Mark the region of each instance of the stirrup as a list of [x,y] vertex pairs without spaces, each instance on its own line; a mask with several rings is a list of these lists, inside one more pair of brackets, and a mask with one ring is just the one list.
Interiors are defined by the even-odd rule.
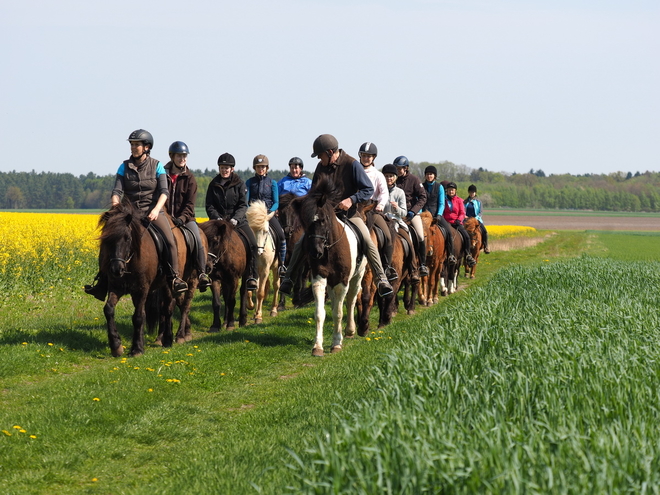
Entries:
[[381,279],[378,284],[378,293],[380,297],[384,297],[389,295],[393,293],[393,289],[390,283],[385,279]]
[[199,275],[199,280],[198,287],[200,291],[200,292],[204,292],[206,289],[212,285],[212,281],[209,275],[203,272]]
[[447,259],[448,263],[451,264],[457,264],[458,261],[455,255],[451,254],[450,254]]
[[187,291],[188,287],[187,283],[178,277],[175,277],[172,281],[172,288],[175,293],[179,294]]
[[284,266],[283,264],[279,266],[278,271],[278,275],[280,278],[284,278],[286,274],[287,269],[285,265]]
[[291,296],[293,291],[293,283],[291,279],[287,278],[283,278],[278,291],[286,296]]
[[476,265],[477,263],[475,259],[470,255],[467,255],[465,259],[466,259],[467,265],[471,267]]
[[391,282],[398,279],[399,277],[397,271],[391,266],[387,266],[386,270],[385,268],[385,273],[388,280],[389,281]]
[[421,264],[419,268],[419,272],[422,277],[426,277],[429,275],[429,271],[427,266],[425,264]]
[[246,289],[250,291],[254,291],[258,289],[258,284],[257,279],[253,278],[255,277],[251,277],[246,279]]

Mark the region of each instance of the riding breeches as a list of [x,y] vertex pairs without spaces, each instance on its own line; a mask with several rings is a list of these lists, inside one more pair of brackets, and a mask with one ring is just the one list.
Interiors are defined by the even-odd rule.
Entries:
[[198,248],[197,249],[197,268],[200,273],[205,273],[206,269],[206,262],[207,254],[203,244],[202,243],[198,225],[193,219],[185,224],[185,227],[192,232],[195,237]]
[[414,230],[416,234],[417,240],[417,253],[420,261],[420,265],[425,265],[426,261],[426,251],[425,236],[422,219],[421,219],[420,215],[416,215],[409,221]]
[[152,221],[155,225],[163,234],[168,245],[168,249],[170,254],[170,259],[169,261],[175,276],[179,276],[178,255],[177,247],[168,218],[164,211],[161,211],[155,221]]
[[461,235],[463,239],[463,250],[465,254],[467,254],[471,255],[471,243],[469,234],[465,228],[462,224],[458,224],[457,230]]
[[374,224],[380,228],[383,233],[384,237],[384,244],[383,248],[385,260],[387,265],[391,264],[393,251],[393,246],[390,229],[388,224],[383,215],[376,213],[374,215]]
[[482,243],[486,248],[488,245],[488,234],[485,225],[481,222],[479,222],[482,236]]
[[364,245],[366,249],[366,253],[367,259],[373,271],[376,280],[382,280],[386,279],[379,255],[375,245],[372,241],[366,225],[360,216],[355,216],[348,219],[353,225],[357,227],[364,241]]
[[278,244],[286,240],[285,234],[277,216],[273,215],[269,221],[269,225],[273,230],[275,234],[275,242]]

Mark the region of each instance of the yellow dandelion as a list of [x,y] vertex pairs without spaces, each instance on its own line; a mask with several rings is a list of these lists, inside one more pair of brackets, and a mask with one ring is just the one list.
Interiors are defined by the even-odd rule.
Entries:
[[26,342],[22,342],[22,345],[28,345],[28,343]]
[[370,337],[366,337],[365,340],[369,341],[372,339]]
[[3,434],[4,433],[7,436],[12,436],[12,435],[9,431],[5,430],[1,430]]
[[48,343],[48,346],[52,346],[55,344],[51,343]]
[[199,347],[196,345],[192,346],[196,349]]
[[92,399],[92,400],[97,402],[100,401],[100,398],[95,397],[95,398]]
[[154,389],[150,388],[149,387],[148,392],[153,392],[153,390]]
[[193,354],[192,353],[188,353],[188,354],[185,355],[187,356],[193,356]]
[[36,435],[30,435],[29,438],[34,439],[38,438],[37,437]]
[[18,429],[18,430],[22,429],[22,427],[17,425],[14,425],[13,427],[14,429]]
[[26,433],[26,430],[24,429],[20,429],[19,432],[22,433]]
[[91,480],[92,482],[96,482],[99,480],[96,478],[92,478]]
[[247,343],[251,342],[248,340],[243,341],[246,343]]
[[220,373],[221,376],[225,376],[225,373]]

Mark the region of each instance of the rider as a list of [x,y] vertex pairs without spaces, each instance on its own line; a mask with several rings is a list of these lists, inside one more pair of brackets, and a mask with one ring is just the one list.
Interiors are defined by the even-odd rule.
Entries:
[[307,194],[311,187],[313,181],[304,175],[303,170],[304,165],[302,159],[298,157],[292,157],[289,161],[289,174],[281,179],[278,183],[279,192],[280,196],[287,193],[291,193],[297,196],[302,196]]
[[[407,213],[405,194],[402,189],[396,186],[396,181],[398,176],[396,167],[392,164],[387,164],[383,167],[382,172],[386,180],[388,191],[388,201],[383,210],[386,217],[397,222],[396,225],[398,233],[407,241],[409,246],[414,246],[409,234],[409,228],[403,219]],[[418,280],[419,276],[415,256],[412,256],[412,264],[411,268],[412,277]]]
[[[143,129],[139,129],[132,132],[127,139],[130,143],[131,157],[123,162],[119,167],[115,180],[115,184],[111,194],[111,203],[113,207],[123,201],[128,202],[135,208],[143,213],[147,219],[153,223],[163,235],[168,246],[169,258],[169,269],[168,278],[175,293],[181,293],[187,291],[188,285],[179,277],[178,256],[177,248],[164,207],[169,195],[166,172],[161,162],[149,156],[155,142],[151,133]],[[85,291],[100,300],[104,300],[108,289],[106,276],[98,274],[96,278],[98,282],[95,286],[85,285]]]
[[408,210],[407,214],[407,218],[415,231],[417,240],[417,252],[420,263],[419,270],[420,277],[428,276],[429,272],[426,266],[426,247],[423,226],[423,224],[419,215],[427,200],[426,191],[418,178],[409,173],[409,161],[406,156],[400,156],[395,159],[393,164],[397,167],[398,178],[396,182],[397,186],[404,191]]
[[481,217],[482,207],[481,201],[476,198],[477,194],[477,186],[473,184],[468,187],[468,192],[469,196],[464,201],[466,213],[466,217],[474,217],[479,221],[484,247],[484,253],[489,255],[490,251],[488,244],[488,234]]
[[219,174],[209,183],[206,196],[206,210],[210,220],[218,219],[230,222],[237,230],[247,244],[248,250],[248,260],[246,286],[246,290],[258,290],[256,266],[257,254],[256,240],[252,231],[247,222],[245,214],[247,209],[246,194],[246,185],[234,171],[235,163],[234,157],[228,153],[223,153],[218,159]]
[[[264,155],[259,154],[253,160],[253,168],[255,171],[255,176],[248,179],[246,183],[247,193],[247,201],[248,205],[257,200],[260,200],[264,202],[269,213],[273,212],[277,212],[279,205],[279,190],[276,181],[267,177],[269,165],[268,158]],[[278,272],[280,277],[283,277],[286,271],[285,263],[286,253],[286,237],[276,214],[270,218],[269,224],[275,234],[279,247],[279,256],[280,262]]]
[[[357,203],[369,200],[373,194],[373,187],[363,168],[359,162],[339,148],[337,139],[329,134],[324,134],[317,137],[313,144],[313,152],[312,157],[318,157],[320,161],[317,166],[312,181],[313,185],[321,176],[325,175],[332,179],[338,191],[338,198],[342,200],[337,204],[337,208],[346,211],[348,220],[359,229],[366,249],[366,256],[374,274],[374,278],[377,282],[378,293],[381,297],[391,294],[393,290],[383,270],[379,255],[372,241],[367,228],[357,211]],[[289,267],[280,287],[280,292],[290,296],[293,286],[293,282],[298,276],[302,265],[301,260],[303,244],[302,238],[294,247]]]
[[454,182],[448,182],[446,189],[446,204],[444,210],[443,215],[447,222],[455,227],[461,235],[463,239],[463,250],[468,266],[474,266],[476,261],[471,254],[469,235],[462,224],[465,217],[465,210],[463,200],[456,195],[457,187]]
[[437,168],[431,165],[426,167],[424,172],[425,178],[423,185],[427,193],[427,201],[422,210],[427,211],[433,215],[444,236],[447,255],[447,258],[450,263],[456,263],[457,261],[453,252],[452,231],[449,225],[443,216],[446,201],[445,194],[445,188],[440,183],[436,181],[437,173]]
[[389,281],[393,281],[399,278],[395,270],[391,265],[393,250],[393,245],[389,229],[384,217],[381,214],[388,202],[389,198],[387,183],[383,174],[375,168],[374,163],[377,153],[377,148],[375,144],[367,141],[360,146],[358,154],[362,165],[373,186],[374,192],[371,199],[376,201],[375,211],[379,212],[373,216],[375,225],[383,232],[384,238],[383,254],[381,260],[385,268],[385,273]]
[[187,156],[190,152],[188,146],[183,141],[176,141],[169,146],[170,161],[165,165],[168,181],[169,199],[166,205],[171,216],[173,223],[178,227],[185,226],[195,237],[198,248],[196,252],[197,256],[197,269],[199,273],[199,288],[202,292],[211,285],[211,280],[206,271],[206,251],[202,243],[195,214],[195,206],[198,189],[196,179],[192,172],[187,166]]

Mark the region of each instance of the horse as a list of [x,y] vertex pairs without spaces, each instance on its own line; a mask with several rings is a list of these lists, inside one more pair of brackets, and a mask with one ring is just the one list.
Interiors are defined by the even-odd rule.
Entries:
[[159,319],[162,331],[162,345],[172,346],[172,315],[174,299],[165,274],[159,268],[158,250],[152,237],[147,231],[145,217],[129,203],[119,203],[101,215],[99,222],[101,228],[99,262],[100,273],[108,278],[108,294],[104,309],[111,352],[114,357],[123,356],[124,349],[116,326],[115,315],[115,308],[122,295],[130,294],[134,305],[133,322],[133,335],[130,355],[136,357],[144,353],[144,332],[145,322],[151,330]]
[[[278,316],[278,299],[280,280],[278,275],[279,259],[276,255],[277,250],[274,237],[271,233],[269,227],[269,220],[274,216],[275,212],[269,214],[264,201],[256,200],[248,208],[246,214],[247,220],[255,236],[257,244],[257,260],[258,288],[256,294],[255,323],[259,324],[263,322],[262,309],[263,303],[269,289],[270,282],[269,275],[273,274],[273,283],[274,293],[270,316]],[[251,291],[248,297],[248,309],[252,309]]]
[[464,255],[463,248],[463,238],[459,231],[452,226],[452,235],[454,252],[457,259],[457,263],[451,263],[445,262],[442,271],[442,296],[452,294],[456,292],[458,283],[458,276]]
[[[248,255],[244,242],[231,223],[223,220],[210,220],[201,224],[200,227],[207,239],[209,256],[212,260],[212,269],[210,274],[212,281],[211,289],[212,297],[213,321],[209,331],[216,332],[223,328],[229,331],[235,328],[234,310],[236,305],[236,293],[241,279],[239,314],[239,326],[245,326],[247,322],[247,315],[246,302],[247,298],[245,284]],[[224,302],[224,323],[220,316],[221,296]]]
[[[433,221],[434,219],[430,212],[422,212],[420,216],[423,222],[426,243],[427,255],[426,259],[429,272],[428,277],[424,277],[421,282],[419,288],[419,300],[422,305],[429,306],[438,302],[438,292],[439,286],[442,280],[441,273],[446,259],[445,244],[445,240],[439,226]],[[446,289],[443,286],[443,293]]]
[[[470,237],[470,247],[471,253],[475,261],[478,262],[480,252],[483,248],[481,228],[478,220],[474,217],[469,217],[464,222],[464,226]],[[475,279],[476,269],[476,262],[473,266],[469,266],[465,261],[464,266],[465,277]]]
[[[303,235],[304,231],[299,219],[291,204],[292,201],[298,197],[291,193],[286,193],[279,197],[279,219],[285,233],[287,244],[287,252],[285,262],[288,266],[295,245]],[[313,301],[313,294],[311,294],[311,290],[303,291],[305,283],[309,276],[309,268],[301,271],[302,275],[299,279],[293,280],[294,284],[294,288],[292,301],[295,307],[300,307],[309,302]],[[284,310],[286,306],[286,295],[279,293],[280,300],[278,306],[278,310]],[[306,259],[304,264],[308,265]]]
[[325,295],[327,286],[332,303],[333,331],[331,353],[341,352],[343,340],[342,329],[343,305],[346,301],[347,314],[346,337],[353,337],[355,333],[354,309],[361,280],[364,274],[367,260],[365,256],[360,255],[358,249],[358,239],[350,226],[347,225],[348,220],[343,221],[338,219],[331,201],[335,196],[335,191],[331,182],[325,177],[319,180],[308,194],[293,201],[292,204],[305,230],[303,247],[308,254],[312,277],[312,289],[315,300],[316,337],[312,352],[312,356],[323,356],[323,327],[325,319]]

